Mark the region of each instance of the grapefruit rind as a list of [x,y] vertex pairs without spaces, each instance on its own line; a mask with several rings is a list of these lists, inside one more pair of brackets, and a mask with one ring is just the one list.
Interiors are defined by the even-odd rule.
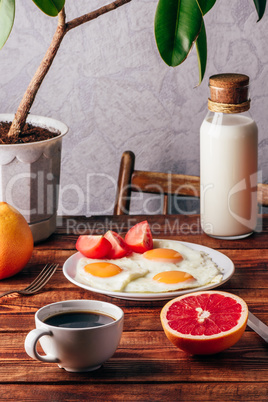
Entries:
[[30,228],[25,218],[20,213],[20,212],[10,205],[5,202],[0,202],[0,245],[1,243],[0,252],[0,280],[13,276],[22,270],[31,258],[34,245],[32,233]]
[[[163,308],[160,315],[162,325],[167,338],[178,348],[192,355],[201,355],[218,353],[232,346],[239,341],[243,334],[247,325],[248,313],[248,307],[244,300],[237,296],[227,292],[217,291],[205,291],[201,292],[196,292],[180,296],[168,302]],[[198,296],[202,294],[218,294],[232,298],[241,305],[241,315],[236,325],[230,330],[207,336],[205,335],[199,335],[183,334],[171,328],[166,317],[170,306],[176,302],[191,296]]]

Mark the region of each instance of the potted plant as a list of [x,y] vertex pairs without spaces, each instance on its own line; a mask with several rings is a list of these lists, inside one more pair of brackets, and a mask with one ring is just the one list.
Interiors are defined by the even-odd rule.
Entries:
[[[29,115],[31,107],[44,78],[48,72],[63,39],[69,31],[102,15],[126,4],[132,0],[117,0],[98,9],[68,21],[65,12],[65,0],[32,0],[44,13],[52,17],[59,17],[56,30],[49,47],[30,83],[20,103],[16,114],[0,116],[2,121],[0,135],[0,164],[1,168],[0,183],[0,200],[9,202],[19,209],[26,218],[32,230],[35,241],[44,240],[55,230],[56,224],[57,196],[58,192],[60,168],[61,142],[68,129],[63,123],[51,119]],[[155,17],[155,35],[158,48],[161,56],[166,63],[171,66],[177,66],[185,60],[194,44],[196,45],[199,65],[199,83],[204,78],[207,57],[206,34],[203,16],[215,5],[216,0],[159,0]],[[13,27],[15,11],[15,0],[0,0],[0,49],[4,45]],[[266,0],[253,0],[260,19],[265,11]],[[48,128],[50,132],[44,132],[43,128]],[[41,131],[35,127],[42,127]]]
[[[24,216],[29,224],[36,242],[46,239],[55,231],[60,170],[62,137],[67,133],[68,129],[64,123],[46,117],[29,115],[31,107],[43,80],[48,72],[60,46],[62,40],[69,31],[125,4],[131,0],[117,0],[96,10],[67,22],[64,6],[66,0],[32,0],[45,13],[52,17],[58,16],[58,21],[55,33],[47,51],[25,92],[15,115],[0,115],[0,168],[0,200],[8,202],[17,208]],[[0,0],[0,49],[4,45],[12,29],[15,15],[15,0]]]

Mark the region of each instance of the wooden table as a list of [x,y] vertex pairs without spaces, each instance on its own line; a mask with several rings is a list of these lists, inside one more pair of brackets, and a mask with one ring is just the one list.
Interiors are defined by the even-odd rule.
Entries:
[[[159,317],[160,311],[166,301],[127,301],[89,292],[70,283],[63,275],[61,268],[65,260],[75,252],[75,244],[78,234],[103,233],[110,228],[123,234],[135,223],[146,218],[143,216],[119,217],[66,217],[57,231],[50,239],[35,247],[31,261],[19,275],[0,282],[0,293],[16,286],[23,287],[37,275],[43,265],[48,262],[56,262],[60,264],[59,269],[41,293],[28,297],[13,295],[0,299],[0,400],[25,401],[74,401],[78,400],[95,401],[126,401],[130,400],[155,401],[268,401],[268,346],[258,335],[248,328],[239,342],[229,349],[217,355],[201,357],[187,355],[173,346],[166,337],[162,329]],[[86,373],[69,373],[58,368],[56,364],[43,363],[30,359],[24,350],[24,340],[26,335],[34,326],[34,312],[45,304],[68,299],[87,299],[106,300],[120,306],[125,312],[124,330],[120,344],[114,356],[97,371]],[[221,251],[233,260],[236,270],[232,278],[218,289],[231,292],[244,298],[252,312],[268,325],[268,215],[264,216],[262,232],[240,241],[226,241],[213,239],[203,234],[200,228],[198,215],[190,216],[147,216],[155,238],[169,238],[201,244]]]

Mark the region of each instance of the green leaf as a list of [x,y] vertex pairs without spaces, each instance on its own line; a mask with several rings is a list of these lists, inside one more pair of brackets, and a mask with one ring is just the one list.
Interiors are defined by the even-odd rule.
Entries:
[[199,81],[198,85],[200,85],[203,79],[205,73],[207,61],[207,43],[205,25],[203,19],[203,21],[200,33],[196,41],[196,47],[198,60],[199,72]]
[[65,0],[32,0],[44,13],[48,15],[53,17],[57,16],[60,11],[61,11],[65,4]]
[[0,0],[0,49],[3,47],[9,36],[13,26],[15,14],[15,0]]
[[202,19],[202,13],[196,0],[159,0],[155,17],[155,36],[158,49],[161,56],[165,63],[172,67],[179,65],[186,59],[201,29]]
[[216,2],[216,0],[196,0],[197,2],[198,3],[203,15],[204,15],[213,7]]
[[260,21],[264,14],[266,6],[266,0],[253,0],[256,8],[257,14],[258,12],[258,17],[259,17],[258,21]]

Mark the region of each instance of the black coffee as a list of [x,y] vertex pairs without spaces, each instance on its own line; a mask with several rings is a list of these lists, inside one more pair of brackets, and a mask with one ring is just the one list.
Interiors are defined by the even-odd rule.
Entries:
[[103,314],[87,311],[75,311],[73,312],[65,312],[56,314],[45,319],[44,322],[46,324],[58,327],[73,328],[85,328],[96,327],[111,323],[115,321],[113,317]]

